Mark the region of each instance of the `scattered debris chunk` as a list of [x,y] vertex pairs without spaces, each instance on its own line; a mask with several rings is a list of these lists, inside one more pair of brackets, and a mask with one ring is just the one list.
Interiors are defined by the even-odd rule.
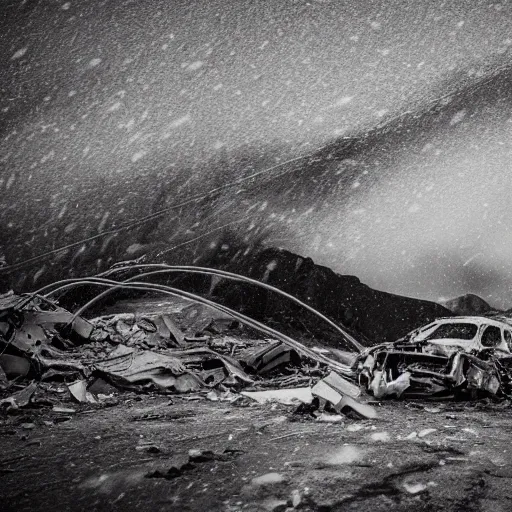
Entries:
[[359,461],[363,458],[364,454],[362,450],[355,446],[351,445],[346,445],[338,450],[336,450],[326,458],[322,461],[329,465],[335,466],[342,465],[351,464]]
[[291,496],[291,503],[293,508],[298,508],[301,503],[302,500],[300,491],[297,489],[296,489],[292,491]]
[[261,391],[249,392],[241,392],[241,394],[254,400],[261,404],[274,401],[286,405],[293,405],[299,403],[304,403],[308,404],[312,402],[313,398],[312,393],[310,388],[295,388],[291,389],[285,389]]
[[341,387],[350,391],[352,390],[350,383],[344,384],[340,384],[344,381],[339,376],[333,377],[330,375],[328,380],[324,379],[317,382],[317,384],[311,389],[311,393],[322,400],[330,403],[336,411],[341,412],[348,409],[353,411],[362,417],[369,419],[373,419],[377,417],[376,410],[372,407],[357,400],[348,394],[343,394],[328,383],[330,382],[337,386],[338,390]]
[[235,394],[228,389],[227,391],[223,392],[217,389],[213,389],[207,393],[206,398],[211,401],[218,401],[233,402],[239,399],[240,395]]
[[16,392],[9,397],[0,401],[0,405],[8,404],[12,407],[17,408],[21,408],[25,407],[30,403],[31,399],[38,387],[37,382],[33,382],[21,390]]
[[54,406],[52,409],[53,412],[65,414],[72,414],[76,413],[76,410],[72,408],[61,407],[59,406]]
[[67,386],[71,396],[78,402],[83,403],[97,403],[97,401],[91,393],[87,389],[87,382],[84,380],[79,380]]
[[161,449],[157,446],[153,444],[138,444],[135,449],[138,451],[144,451],[150,453],[160,453]]
[[152,342],[153,345],[157,345],[161,342],[163,342],[165,346],[173,346],[182,347],[184,344],[184,335],[180,329],[175,324],[168,315],[160,315],[152,321],[156,328],[156,330],[149,338]]
[[357,423],[356,424],[352,424],[347,426],[346,429],[347,431],[352,432],[357,432],[361,430],[365,429],[365,426]]
[[106,395],[111,395],[117,393],[118,389],[100,377],[94,379],[90,385],[89,384],[88,390],[93,396]]
[[241,454],[241,450],[232,450],[226,449],[223,453],[219,453],[209,450],[191,449],[188,453],[190,462],[195,463],[207,462],[215,460],[218,461],[227,461],[231,460],[235,458]]
[[150,472],[146,474],[146,478],[161,478],[171,480],[180,476],[186,471],[190,471],[196,467],[189,461],[189,457],[185,455],[175,455],[167,464],[167,469],[163,471],[161,470],[155,470]]
[[336,372],[331,371],[327,376],[323,378],[323,382],[343,395],[348,395],[354,398],[358,398],[361,394],[361,390],[359,387],[338,375]]
[[291,364],[289,363],[298,364],[300,361],[300,356],[296,351],[280,342],[273,343],[274,344],[260,348],[252,353],[247,355],[244,360],[248,369],[257,374],[263,375],[282,365]]
[[209,450],[191,449],[193,450],[189,450],[188,455],[182,454],[178,454],[171,458],[166,471],[156,470],[145,474],[146,478],[162,478],[170,480],[181,476],[185,471],[189,471],[195,469],[197,464],[213,461],[219,461],[226,462],[232,460],[238,456],[241,452],[240,450],[234,450],[226,449],[223,453],[219,453]]
[[418,438],[423,438],[437,431],[437,429],[433,428],[426,428],[428,429],[421,430],[417,435]]
[[155,323],[150,319],[145,317],[140,319],[137,322],[138,326],[146,332],[149,333],[153,333],[157,331],[157,327]]
[[427,490],[428,486],[429,485],[421,482],[412,483],[406,482],[405,482],[404,481],[403,486],[406,491],[411,494],[418,494],[423,492]]
[[341,423],[343,422],[343,418],[341,415],[337,414],[330,414],[323,412],[318,416],[316,417],[316,421],[326,423]]
[[288,508],[288,500],[281,500],[274,498],[268,498],[257,504],[257,510],[261,510],[267,512],[285,512]]
[[284,475],[275,472],[271,472],[252,479],[251,484],[255,486],[272,485],[281,483],[285,481]]
[[371,440],[377,442],[388,442],[392,439],[391,438],[390,434],[387,432],[375,432],[370,435]]
[[194,391],[201,388],[204,384],[199,378],[187,370],[178,358],[163,354],[150,351],[138,351],[133,348],[119,344],[106,360],[100,361],[95,364],[95,369],[105,375],[118,386],[130,388],[132,384],[151,382],[161,389],[173,389],[178,392]]

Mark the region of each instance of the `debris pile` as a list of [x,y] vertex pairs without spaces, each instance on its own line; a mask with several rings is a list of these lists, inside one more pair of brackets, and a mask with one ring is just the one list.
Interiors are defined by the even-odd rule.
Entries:
[[[80,316],[81,308],[75,313],[68,311],[46,296],[37,294],[17,295],[11,293],[0,296],[0,407],[10,411],[36,404],[64,415],[72,414],[74,409],[58,405],[65,397],[79,404],[113,405],[121,392],[141,393],[182,394],[217,401],[236,401],[245,398],[261,403],[272,401],[298,405],[298,412],[326,422],[337,422],[345,415],[374,419],[377,413],[367,402],[389,398],[476,398],[482,395],[503,398],[512,396],[512,329],[508,324],[483,317],[453,317],[439,319],[410,333],[396,342],[380,344],[358,352],[362,347],[354,340],[355,352],[349,353],[334,349],[310,348],[237,312],[190,293],[183,292],[187,298],[175,312],[144,312],[104,315],[89,320]],[[134,282],[133,287],[148,287],[146,283]],[[171,294],[181,296],[176,289],[167,287]],[[106,280],[97,279],[93,284],[105,284]],[[118,282],[108,281],[111,286],[119,287]],[[166,287],[154,285],[160,291]]]
[[[254,332],[245,332],[242,324],[228,315],[223,315],[203,305],[192,304],[185,307],[177,314],[136,314],[126,313],[103,316],[88,320],[67,311],[43,296],[11,294],[2,298],[0,317],[0,384],[6,396],[0,404],[10,410],[26,407],[40,396],[39,404],[59,409],[59,399],[50,395],[58,389],[61,396],[82,404],[104,404],[121,392],[177,394],[192,393],[213,400],[233,400],[245,396],[261,402],[269,399],[290,403],[316,403],[316,408],[323,410],[328,403],[337,414],[349,409],[365,417],[375,417],[373,409],[358,402],[361,392],[359,387],[330,369],[322,354],[305,349],[310,356],[280,340],[255,336]],[[291,391],[291,399],[282,398]],[[258,394],[266,395],[262,400]]]

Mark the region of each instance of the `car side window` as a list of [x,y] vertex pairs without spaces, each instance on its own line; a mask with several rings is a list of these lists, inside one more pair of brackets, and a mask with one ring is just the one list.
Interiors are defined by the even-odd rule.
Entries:
[[484,347],[494,347],[501,342],[501,331],[499,327],[493,326],[488,326],[484,331],[481,338],[481,342]]
[[509,330],[505,329],[504,332],[504,338],[509,350],[512,350],[512,334]]

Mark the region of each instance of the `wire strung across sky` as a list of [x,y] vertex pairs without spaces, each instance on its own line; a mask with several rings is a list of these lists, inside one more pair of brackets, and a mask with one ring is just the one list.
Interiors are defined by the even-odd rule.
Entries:
[[[248,176],[243,177],[214,188],[202,194],[194,195],[180,202],[139,218],[125,223],[119,226],[46,252],[13,264],[0,267],[0,273],[9,273],[51,256],[98,239],[137,227],[160,217],[169,212],[213,196],[222,191],[260,177],[285,165],[310,158],[322,150],[332,145],[332,140],[317,148],[305,155],[301,155],[256,172]],[[490,76],[484,76],[474,87],[481,87],[491,79],[493,75],[510,67],[509,62],[493,69]],[[386,119],[373,128],[380,129],[412,113],[407,111]],[[448,97],[457,95],[459,91],[455,89],[429,101],[429,109]],[[213,232],[210,231],[204,234],[162,252],[164,253],[197,240]],[[277,174],[269,179],[274,179],[301,168],[293,167],[288,170]],[[345,141],[349,143],[355,139],[347,137]]]

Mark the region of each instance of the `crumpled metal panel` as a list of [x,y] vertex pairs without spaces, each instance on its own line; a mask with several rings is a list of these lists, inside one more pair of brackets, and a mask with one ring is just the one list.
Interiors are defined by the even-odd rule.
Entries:
[[[104,373],[117,382],[133,384],[148,382],[152,382],[159,387],[167,389],[172,388],[176,389],[179,377],[187,373],[185,366],[179,359],[155,352],[147,351],[138,351],[120,344],[111,354],[108,359],[98,362],[94,365],[96,369]],[[188,387],[192,389],[198,389],[203,386],[202,380],[194,376],[190,380]]]

